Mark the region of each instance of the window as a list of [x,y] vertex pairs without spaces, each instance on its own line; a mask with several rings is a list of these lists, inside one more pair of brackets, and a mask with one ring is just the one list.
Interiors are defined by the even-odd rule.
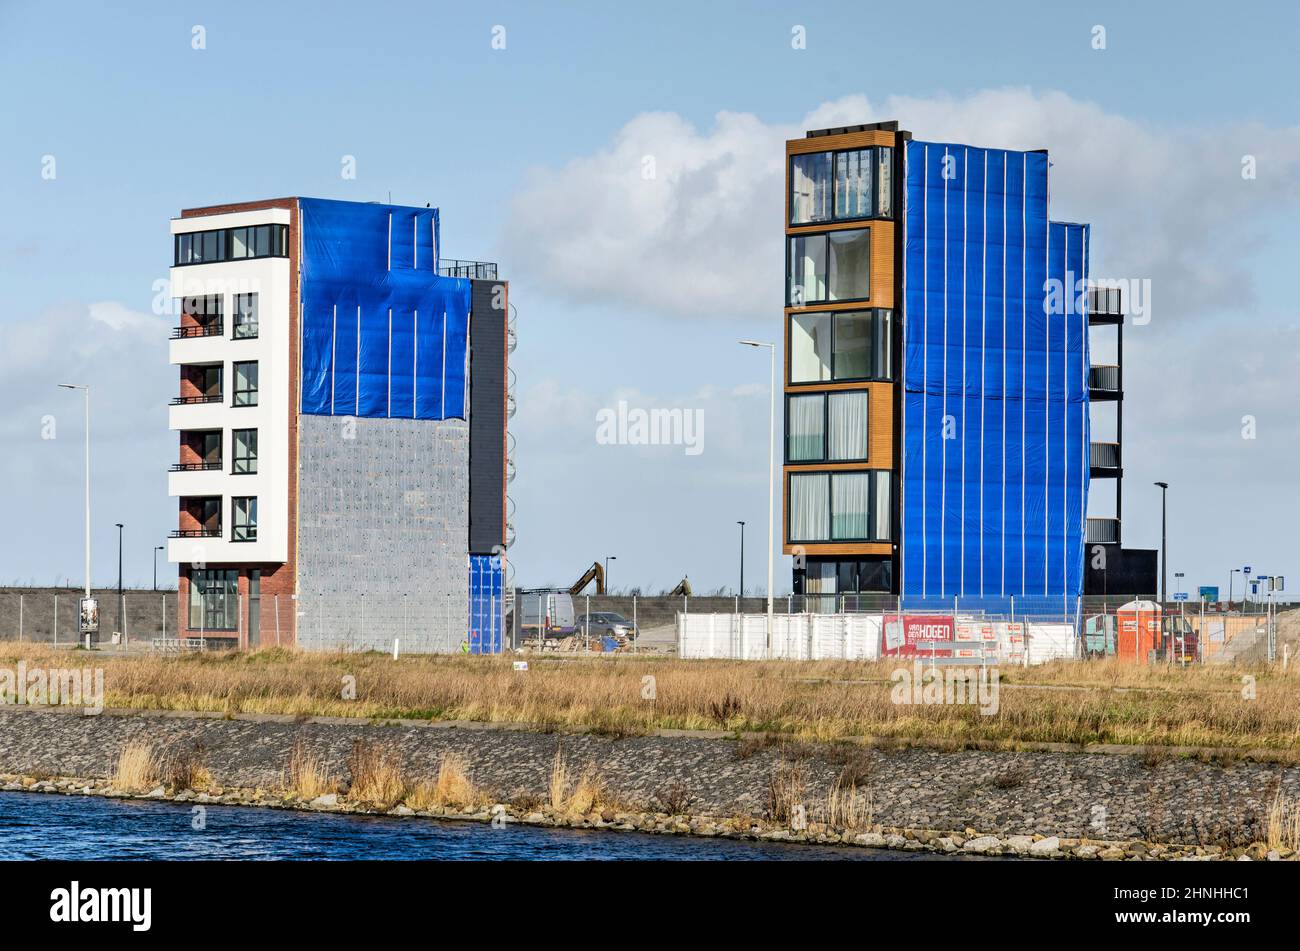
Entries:
[[790,206],[791,224],[801,224],[826,221],[830,219],[830,202],[832,178],[832,153],[822,152],[792,156],[790,180],[791,184]]
[[789,524],[791,541],[826,541],[829,537],[829,507],[827,474],[791,474],[789,485]]
[[887,310],[873,310],[802,314],[790,316],[790,383],[811,383],[831,381],[892,380],[891,336],[892,312]]
[[258,296],[255,292],[245,294],[235,294],[233,300],[233,315],[234,319],[233,336],[237,339],[256,338],[259,332],[258,317]]
[[254,361],[233,362],[235,381],[233,401],[233,406],[254,406],[258,404],[258,363]]
[[210,263],[228,260],[277,256],[288,256],[287,224],[264,225],[179,234],[174,238],[174,262],[176,266]]
[[812,394],[808,395],[793,395],[787,398],[787,462],[822,461],[825,456],[825,394]]
[[246,542],[257,541],[257,497],[236,497],[232,499],[233,519],[232,542]]
[[787,303],[791,306],[804,306],[818,302],[866,299],[870,296],[870,229],[854,229],[823,234],[791,236],[789,240],[789,256],[787,290]]
[[853,220],[892,216],[893,149],[889,147],[871,147],[862,149],[794,155],[790,159],[790,225],[818,223],[833,220]]
[[862,461],[868,459],[869,403],[869,391],[861,390],[832,393],[828,395],[828,435],[829,460],[834,461]]
[[886,470],[865,470],[852,472],[814,473],[794,473],[789,476],[789,519],[789,542],[850,541],[862,542],[889,541],[891,534],[891,473]]
[[221,460],[221,451],[222,433],[218,431],[198,433],[194,446],[200,462],[209,465],[219,465]]
[[200,395],[205,397],[220,398],[222,390],[222,365],[203,365],[195,368],[191,378]]
[[255,474],[257,470],[257,429],[241,429],[232,431],[234,449],[232,470],[233,474]]
[[786,459],[788,463],[833,461],[838,462],[860,462],[868,460],[869,394],[863,390],[839,392],[791,395],[787,397],[786,442]]
[[190,630],[236,630],[238,606],[238,570],[190,570],[189,625]]

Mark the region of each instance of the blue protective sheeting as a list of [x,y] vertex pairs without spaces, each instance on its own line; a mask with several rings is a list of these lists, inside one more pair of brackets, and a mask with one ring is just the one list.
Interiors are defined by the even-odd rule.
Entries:
[[911,140],[905,153],[902,582],[905,597],[1077,597],[1082,591],[1084,519],[1088,466],[1086,317],[1077,306],[1081,288],[1074,290],[1071,310],[1046,312],[1062,295],[1050,296],[1051,282],[1086,280],[1087,225],[1048,224],[1047,155]]
[[471,555],[469,581],[469,620],[468,635],[469,653],[474,654],[501,653],[503,647],[504,615],[502,593],[503,571],[500,556]]
[[306,414],[429,419],[466,418],[466,360],[471,281],[438,276],[438,210],[304,198],[300,200],[302,240],[302,358],[301,411]]

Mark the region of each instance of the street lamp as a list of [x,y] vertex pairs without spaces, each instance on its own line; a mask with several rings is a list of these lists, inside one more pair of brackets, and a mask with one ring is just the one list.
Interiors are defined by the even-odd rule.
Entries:
[[744,529],[746,522],[739,519],[737,523],[740,527],[740,584],[738,593],[742,598],[744,595]]
[[84,554],[85,562],[84,589],[87,600],[91,597],[91,568],[90,473],[90,418],[89,385],[60,383],[58,387],[83,391],[85,400],[85,550]]
[[604,585],[607,593],[610,591],[609,580],[609,561],[616,560],[616,556],[606,556],[604,567]]
[[1161,590],[1160,594],[1162,611],[1167,599],[1167,564],[1166,501],[1168,482],[1158,481],[1152,484],[1162,489],[1162,512],[1161,553]]
[[1231,607],[1233,587],[1233,576],[1237,573],[1241,573],[1241,569],[1230,569],[1228,597],[1228,610],[1230,611]]
[[153,573],[153,590],[157,592],[157,553],[165,550],[165,546],[156,546],[153,551],[154,551],[153,560],[154,558]]
[[770,657],[772,642],[773,616],[773,569],[774,523],[773,519],[775,468],[775,445],[776,431],[775,412],[776,402],[775,379],[775,343],[750,340],[740,340],[740,344],[758,348],[765,347],[769,348],[771,361],[770,376],[770,417],[769,450],[769,498],[767,511],[768,523],[768,533],[767,556],[768,561],[767,582],[767,652]]

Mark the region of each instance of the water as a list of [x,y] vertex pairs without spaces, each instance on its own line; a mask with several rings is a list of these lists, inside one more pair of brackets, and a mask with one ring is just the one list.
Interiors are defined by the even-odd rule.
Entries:
[[749,842],[611,831],[540,828],[515,824],[499,830],[478,822],[345,816],[234,806],[206,805],[206,829],[192,829],[192,805],[69,795],[9,792],[0,794],[0,859],[129,860],[341,860],[350,859],[531,860],[910,860],[934,856],[888,850]]

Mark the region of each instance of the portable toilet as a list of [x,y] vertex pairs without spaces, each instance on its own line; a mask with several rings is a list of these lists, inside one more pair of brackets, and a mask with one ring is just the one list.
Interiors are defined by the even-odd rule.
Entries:
[[1160,645],[1161,607],[1155,602],[1144,600],[1134,600],[1123,605],[1116,611],[1117,625],[1117,655],[1122,660],[1133,661],[1140,664],[1147,664],[1152,654]]

